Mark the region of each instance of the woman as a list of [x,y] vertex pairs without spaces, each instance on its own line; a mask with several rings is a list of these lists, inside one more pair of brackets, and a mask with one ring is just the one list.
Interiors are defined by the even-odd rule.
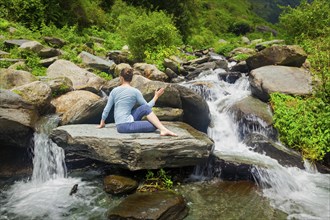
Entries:
[[[126,68],[121,71],[120,78],[121,85],[112,90],[109,95],[107,104],[103,111],[101,120],[100,124],[97,128],[101,128],[105,127],[105,121],[113,105],[114,105],[114,117],[118,133],[127,133],[150,132],[154,132],[158,127],[161,136],[177,136],[177,135],[165,127],[159,120],[157,116],[153,113],[151,109],[155,104],[157,100],[164,92],[164,88],[157,90],[152,100],[148,104],[143,97],[141,92],[137,89],[131,86],[130,83],[133,77],[133,69],[129,68]],[[144,115],[149,121],[140,121]],[[132,110],[137,102],[140,106],[132,111]]]

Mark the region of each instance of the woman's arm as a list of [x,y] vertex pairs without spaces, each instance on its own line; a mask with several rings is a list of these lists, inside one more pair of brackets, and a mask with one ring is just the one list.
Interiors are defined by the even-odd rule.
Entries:
[[111,92],[108,98],[107,104],[106,105],[103,111],[100,123],[98,127],[99,128],[101,128],[105,127],[105,121],[108,116],[109,113],[113,105],[113,96],[112,92]]

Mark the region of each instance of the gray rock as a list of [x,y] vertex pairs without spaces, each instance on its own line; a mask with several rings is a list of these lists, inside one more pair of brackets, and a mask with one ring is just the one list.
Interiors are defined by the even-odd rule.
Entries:
[[280,66],[265,66],[252,70],[249,76],[249,80],[251,85],[252,94],[257,97],[263,101],[268,102],[271,93],[278,92],[286,94],[300,95],[304,95],[311,94],[312,90],[312,77],[310,73],[306,70],[301,68],[294,67]]
[[45,48],[41,49],[38,53],[38,57],[39,56],[42,58],[47,58],[56,57],[62,55],[62,52],[60,50],[53,48]]
[[103,99],[97,95],[88,91],[81,90],[77,90],[65,94],[51,101],[52,105],[56,107],[56,113],[61,114],[61,125],[69,124],[90,123],[99,123],[101,115],[106,104],[106,99]]
[[270,65],[281,65],[286,66],[301,67],[302,65],[305,61],[307,57],[307,55],[304,50],[300,47],[295,45],[290,45],[280,46],[276,45],[265,49],[250,57],[246,60],[248,66],[250,70],[255,69],[259,67]]
[[140,71],[143,76],[151,80],[153,80],[165,82],[169,80],[168,76],[163,72],[161,71],[154,65],[149,64],[145,63],[135,63],[133,66],[134,69]]
[[248,71],[248,65],[247,67],[246,61],[241,61],[235,65],[231,67],[231,71],[235,72],[248,73],[249,69]]
[[53,57],[52,57],[45,59],[41,60],[40,63],[42,66],[47,67],[48,67],[59,59],[59,57],[57,56]]
[[172,69],[168,68],[166,68],[165,73],[170,79],[172,79],[178,77],[178,76]]
[[61,77],[67,77],[72,81],[74,90],[75,89],[81,89],[91,91],[97,94],[101,87],[105,84],[105,80],[98,76],[86,70],[79,67],[73,63],[69,61],[65,60],[58,60],[48,67],[47,72],[47,76],[52,78]]
[[183,110],[178,108],[162,107],[164,108],[153,107],[152,109],[153,111],[161,121],[182,121],[183,119]]
[[65,40],[59,38],[51,37],[45,36],[47,37],[44,37],[45,42],[51,46],[59,48],[63,47],[66,43]]
[[21,86],[32,82],[37,80],[37,78],[33,75],[30,73],[26,71],[10,69],[0,69],[0,88],[6,89],[10,89],[14,87]]
[[36,121],[38,117],[38,114],[34,106],[24,101],[20,96],[15,93],[8,90],[0,90],[0,138],[1,146],[28,147],[30,146],[30,141],[33,135],[33,128]]
[[196,165],[206,161],[213,149],[213,141],[205,134],[196,130],[187,124],[180,122],[163,122],[166,127],[178,134],[178,137],[161,137],[158,132],[148,133],[143,133],[121,134],[117,132],[114,124],[107,124],[105,128],[101,129],[97,129],[95,125],[89,125],[85,124],[61,126],[53,130],[50,136],[54,142],[55,142],[67,152],[72,152],[78,155],[116,165],[131,170],[152,169],[156,169],[168,167],[180,167]]
[[234,104],[230,109],[232,111],[236,113],[236,118],[241,121],[243,117],[244,118],[249,121],[249,117],[254,116],[258,117],[264,121],[266,126],[271,126],[273,123],[272,113],[269,105],[251,96],[249,96]]
[[283,40],[271,40],[273,41],[268,41],[259,43],[255,46],[256,50],[260,51],[266,48],[267,47],[278,44],[283,44],[286,42]]
[[46,77],[40,77],[39,79],[49,85],[51,89],[52,93],[52,97],[54,98],[64,94],[73,90],[73,87],[72,82],[69,78],[65,77],[50,78]]
[[22,43],[19,48],[23,50],[31,51],[35,53],[37,53],[43,49],[44,49],[44,46],[40,43],[36,41],[29,41]]
[[296,152],[276,143],[275,142],[260,134],[259,134],[254,133],[249,135],[245,138],[244,143],[249,146],[256,152],[267,155],[268,156],[277,160],[281,165],[286,166],[293,167],[297,167],[301,169],[304,169],[303,160],[302,156]]
[[4,43],[7,47],[21,46],[23,43],[28,42],[31,40],[23,39],[14,39],[12,40],[5,40]]
[[133,68],[129,65],[131,64],[125,63],[119,63],[121,64],[117,64],[114,71],[114,75],[118,77],[119,77],[122,70],[126,68]]
[[99,70],[105,72],[109,73],[113,72],[113,71],[116,66],[116,64],[112,61],[105,60],[99,57],[84,51],[82,51],[79,55],[79,56],[82,60],[83,63],[91,67]]
[[[170,59],[166,58],[165,57],[163,64],[166,68],[166,69],[170,69],[172,71],[176,74],[179,74],[179,68],[180,64]],[[175,77],[170,77],[173,78]]]
[[1,59],[3,57],[9,56],[7,55],[11,54],[4,51],[0,50],[0,55]]
[[35,105],[41,114],[45,112],[50,106],[50,102],[52,95],[51,89],[46,83],[38,81],[35,81],[28,84],[23,85],[18,87],[15,87],[11,90],[18,94],[27,102],[33,105]]
[[107,216],[109,220],[128,219],[132,219],[164,220],[179,220],[183,219],[187,216],[188,212],[188,208],[184,199],[181,195],[176,194],[172,192],[164,191],[148,193],[138,193],[131,195],[126,198],[116,207],[109,211]]

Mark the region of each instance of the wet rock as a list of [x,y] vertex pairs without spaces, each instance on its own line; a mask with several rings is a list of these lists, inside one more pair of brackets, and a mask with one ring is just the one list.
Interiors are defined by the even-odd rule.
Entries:
[[249,79],[251,86],[252,94],[256,97],[263,101],[268,102],[271,93],[278,92],[286,94],[299,95],[306,95],[311,94],[312,90],[312,77],[310,73],[306,70],[301,68],[294,67],[280,66],[265,66],[256,69],[250,72]]
[[300,169],[304,169],[303,160],[302,156],[296,152],[276,143],[268,138],[260,134],[254,133],[249,135],[245,138],[244,143],[249,146],[256,152],[267,155],[268,156],[275,159],[283,166],[295,167],[299,167]]
[[239,72],[223,72],[218,74],[219,79],[229,83],[233,84],[235,83],[237,79],[238,79],[243,75]]
[[244,117],[247,121],[251,116],[256,116],[264,121],[266,126],[271,126],[273,123],[272,113],[269,105],[251,96],[249,96],[241,100],[236,103],[231,107],[231,111],[236,112],[236,117],[239,121],[240,120]]
[[129,193],[135,190],[138,186],[138,182],[130,178],[116,175],[109,175],[111,176],[106,176],[103,181],[104,186],[104,190],[108,193],[113,194],[118,194]]
[[249,69],[248,71],[248,65],[247,67],[246,61],[241,61],[235,65],[231,67],[231,71],[235,72],[248,73]]
[[118,206],[108,212],[108,219],[132,219],[140,220],[144,219],[157,220],[180,220],[185,218],[188,213],[188,209],[185,202],[184,198],[180,195],[165,191],[160,192],[146,193],[137,193],[129,196],[121,202]]
[[107,124],[105,128],[97,129],[95,125],[82,124],[61,126],[53,130],[50,137],[61,147],[67,152],[71,152],[81,156],[112,164],[131,170],[152,169],[156,169],[168,167],[180,167],[196,165],[206,161],[213,149],[213,141],[205,134],[196,130],[187,124],[180,122],[163,122],[166,127],[178,134],[178,137],[167,137],[160,136],[158,132],[146,133],[142,133],[122,134],[118,133],[114,124]]

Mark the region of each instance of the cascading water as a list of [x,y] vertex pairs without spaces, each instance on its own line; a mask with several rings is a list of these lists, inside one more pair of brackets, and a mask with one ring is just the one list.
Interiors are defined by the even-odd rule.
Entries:
[[[102,217],[107,209],[100,207],[100,203],[103,203],[106,198],[103,191],[98,187],[92,186],[79,178],[67,178],[66,169],[64,159],[64,150],[60,148],[47,137],[50,131],[58,125],[58,117],[54,116],[44,117],[38,124],[34,136],[34,145],[33,172],[31,180],[17,182],[2,194],[0,213],[0,219],[64,219],[68,218],[73,219],[85,219]],[[76,184],[78,184],[78,191],[76,195],[70,196],[70,190]]]
[[[215,142],[215,154],[225,160],[234,160],[255,165],[252,171],[257,183],[261,186],[262,191],[262,195],[269,199],[272,206],[288,214],[288,219],[330,219],[330,174],[321,174],[311,168],[307,161],[305,163],[305,171],[295,167],[285,167],[280,165],[277,160],[271,158],[265,155],[254,152],[246,145],[242,142],[241,133],[242,129],[239,129],[239,125],[234,119],[234,115],[229,111],[230,107],[238,101],[250,95],[251,95],[248,77],[244,75],[233,84],[228,83],[218,79],[218,74],[226,71],[221,69],[215,69],[217,70],[201,73],[199,77],[192,81],[183,85],[191,88],[201,95],[207,102],[209,106],[212,119],[212,124],[208,130],[208,134]],[[261,126],[251,128],[242,128],[245,134],[253,132],[267,135],[268,131],[261,119],[254,118],[255,122]]]

